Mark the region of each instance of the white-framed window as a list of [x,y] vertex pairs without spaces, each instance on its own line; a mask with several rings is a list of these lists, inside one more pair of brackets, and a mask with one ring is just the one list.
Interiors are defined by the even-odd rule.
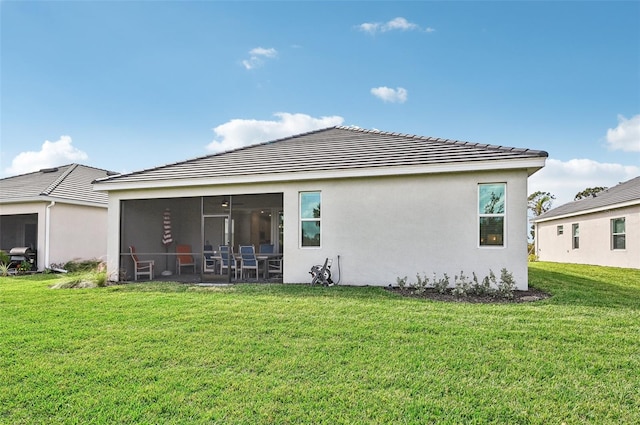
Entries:
[[302,248],[313,247],[321,247],[321,191],[314,191],[312,192],[300,192],[299,204],[300,212],[300,245]]
[[576,224],[572,224],[572,249],[579,249],[579,224],[575,223]]
[[560,236],[558,235],[563,235],[563,225],[558,225],[557,228],[557,235]]
[[625,221],[625,217],[621,218],[617,218],[611,219],[611,249],[616,250],[622,250],[626,249],[626,238]]
[[478,185],[478,212],[479,234],[479,246],[504,246],[505,242],[506,197],[506,183],[483,183]]

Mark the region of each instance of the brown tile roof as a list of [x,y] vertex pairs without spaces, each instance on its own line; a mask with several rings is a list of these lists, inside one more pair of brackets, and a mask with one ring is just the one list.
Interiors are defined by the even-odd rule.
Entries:
[[48,199],[54,200],[101,204],[106,206],[108,198],[105,193],[93,191],[92,182],[97,179],[107,177],[111,172],[78,164],[71,164],[63,166],[45,169],[35,172],[0,179],[0,203],[35,201]]
[[332,127],[238,149],[103,179],[109,182],[137,182],[182,179],[261,175],[281,173],[368,169],[387,167],[420,166],[477,162],[481,161],[519,159],[547,157],[547,153],[542,151],[490,145],[444,139],[345,127]]
[[534,219],[534,221],[542,221],[553,218],[563,216],[579,215],[594,210],[610,207],[614,208],[622,204],[635,203],[640,203],[640,176],[619,184],[599,193],[594,197],[586,198],[568,203],[548,211]]

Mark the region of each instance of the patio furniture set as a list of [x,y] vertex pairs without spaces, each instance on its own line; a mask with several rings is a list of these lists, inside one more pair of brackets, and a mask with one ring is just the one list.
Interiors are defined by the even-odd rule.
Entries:
[[[283,261],[282,254],[274,253],[274,244],[262,244],[257,254],[253,245],[239,246],[240,252],[234,253],[233,248],[225,245],[219,245],[217,252],[212,245],[205,245],[203,250],[202,273],[213,273],[223,275],[232,272],[236,280],[240,278],[248,278],[250,273],[257,281],[262,273],[263,279],[268,279],[272,276],[281,276],[283,271],[282,265]],[[146,276],[151,280],[154,276],[155,260],[140,260],[134,246],[130,246],[129,250],[134,266],[134,280]],[[196,262],[190,245],[178,244],[176,248],[176,271],[179,276],[182,272],[182,268],[191,267],[194,275],[196,271]]]

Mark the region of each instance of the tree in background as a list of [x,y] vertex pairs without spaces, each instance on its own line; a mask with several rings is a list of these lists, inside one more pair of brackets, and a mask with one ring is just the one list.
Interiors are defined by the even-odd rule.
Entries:
[[[555,196],[549,192],[537,191],[528,196],[528,208],[531,213],[533,217],[537,217],[548,211],[551,207]],[[530,236],[532,241],[529,245],[529,254],[533,254],[535,243],[535,228],[532,223],[530,230]]]
[[607,187],[595,187],[591,188],[587,188],[584,190],[580,192],[575,195],[574,201],[576,201],[587,198],[596,197],[598,193],[608,189]]

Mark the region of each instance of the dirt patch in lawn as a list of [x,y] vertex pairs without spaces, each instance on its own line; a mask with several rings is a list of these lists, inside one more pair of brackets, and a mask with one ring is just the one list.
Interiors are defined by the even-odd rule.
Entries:
[[533,302],[548,299],[551,295],[535,288],[530,287],[528,291],[513,291],[513,299],[496,296],[471,294],[463,296],[454,295],[449,288],[445,293],[441,293],[433,288],[427,288],[421,291],[411,288],[387,287],[386,290],[399,295],[407,297],[428,299],[447,302],[485,303],[518,303]]

